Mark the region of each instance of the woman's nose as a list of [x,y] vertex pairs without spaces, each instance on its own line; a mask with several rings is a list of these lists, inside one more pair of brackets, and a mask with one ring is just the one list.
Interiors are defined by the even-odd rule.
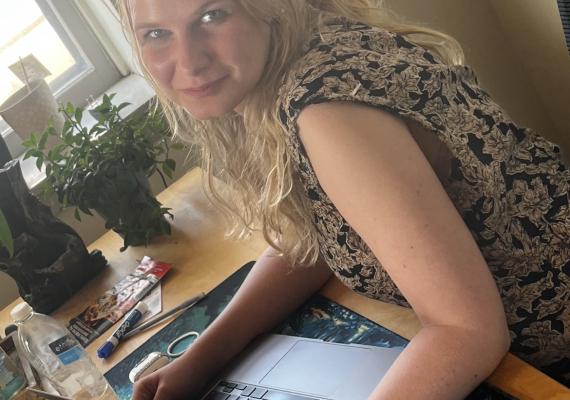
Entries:
[[193,38],[188,35],[180,42],[177,51],[176,69],[187,75],[194,76],[200,75],[205,70],[209,67],[212,61],[212,57],[204,43],[197,38]]

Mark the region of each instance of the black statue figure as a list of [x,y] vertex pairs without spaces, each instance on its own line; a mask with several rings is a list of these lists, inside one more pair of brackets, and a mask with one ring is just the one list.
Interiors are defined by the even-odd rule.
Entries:
[[0,206],[10,226],[14,240],[14,254],[11,258],[5,249],[0,250],[0,271],[7,273],[16,281],[21,297],[32,306],[35,311],[43,313],[51,313],[77,291],[90,279],[108,264],[100,251],[89,253],[78,234],[70,227],[55,217],[49,208],[43,204],[34,196],[29,191],[17,160],[11,160],[0,169]]

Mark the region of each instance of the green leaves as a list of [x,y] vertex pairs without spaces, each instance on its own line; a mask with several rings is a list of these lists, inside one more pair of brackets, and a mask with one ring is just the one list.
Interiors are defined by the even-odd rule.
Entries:
[[76,108],[74,113],[75,121],[81,122],[83,114],[83,111],[80,107]]
[[[26,148],[25,158],[34,157],[38,168],[44,166],[48,184],[64,206],[76,206],[75,217],[80,220],[81,212],[92,216],[93,211],[105,210],[108,226],[123,235],[126,246],[134,244],[147,243],[150,237],[170,231],[170,225],[163,219],[168,210],[163,210],[142,182],[155,172],[159,173],[164,182],[163,174],[172,179],[177,163],[169,157],[169,139],[171,135],[168,125],[159,110],[135,111],[127,119],[121,118],[120,111],[127,107],[129,103],[113,104],[114,94],[103,96],[101,104],[93,110],[98,119],[95,124],[88,128],[83,125],[84,109],[68,103],[59,109],[66,116],[62,132],[56,132],[52,124],[39,135],[33,135],[23,143]],[[59,138],[59,143],[50,149],[45,149],[52,136]],[[182,145],[176,144],[172,148],[180,149]]]
[[7,221],[2,211],[0,209],[0,246],[6,248],[8,252],[10,257],[12,257],[14,252],[14,245],[11,231]]
[[171,179],[173,178],[173,174],[176,167],[176,163],[175,160],[171,159],[166,159],[163,164],[163,172]]

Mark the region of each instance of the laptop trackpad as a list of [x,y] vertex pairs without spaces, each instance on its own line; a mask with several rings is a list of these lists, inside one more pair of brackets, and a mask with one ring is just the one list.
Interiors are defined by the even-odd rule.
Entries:
[[370,349],[335,345],[331,343],[308,342],[300,339],[261,381],[260,384],[325,397],[331,397],[342,384],[346,384],[347,379],[351,376],[355,366],[365,360],[370,353]]

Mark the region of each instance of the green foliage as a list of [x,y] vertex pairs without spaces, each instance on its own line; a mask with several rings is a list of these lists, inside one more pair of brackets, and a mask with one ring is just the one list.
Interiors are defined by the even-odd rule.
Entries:
[[9,225],[2,211],[0,209],[0,248],[2,247],[6,248],[11,258],[14,251],[14,247],[13,240]]
[[[69,103],[60,108],[66,119],[62,133],[58,133],[51,124],[42,134],[32,136],[23,143],[27,150],[24,158],[36,157],[38,168],[44,165],[49,187],[54,191],[63,206],[76,206],[75,217],[80,220],[80,211],[91,216],[95,210],[106,219],[106,228],[114,230],[123,236],[125,249],[130,245],[147,244],[152,237],[170,233],[170,226],[164,217],[168,212],[150,193],[148,186],[148,177],[158,172],[166,187],[165,175],[171,178],[176,166],[175,161],[169,157],[169,131],[167,123],[158,110],[135,114],[124,120],[119,113],[128,103],[116,105],[111,102],[115,94],[103,97],[103,102],[94,110],[97,116],[97,123],[89,129],[82,124],[84,110]],[[45,148],[49,136],[57,136],[61,141],[50,149]]]

